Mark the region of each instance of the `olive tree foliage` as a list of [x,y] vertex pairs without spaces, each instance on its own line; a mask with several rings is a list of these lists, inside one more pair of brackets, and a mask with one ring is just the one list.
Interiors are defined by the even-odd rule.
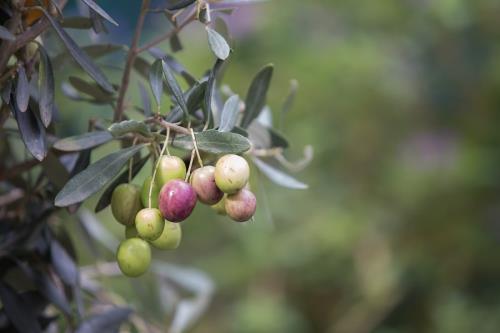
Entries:
[[[278,185],[294,189],[302,189],[308,187],[285,171],[302,167],[304,163],[291,163],[283,155],[289,144],[285,137],[265,119],[271,111],[266,104],[266,97],[273,73],[273,65],[265,65],[250,81],[246,96],[238,96],[222,81],[223,69],[232,52],[227,36],[215,29],[214,19],[224,18],[239,6],[258,1],[247,0],[219,1],[189,0],[165,1],[162,8],[152,8],[149,0],[143,0],[130,45],[104,44],[78,45],[68,31],[85,29],[101,35],[107,33],[106,24],[121,24],[92,0],[80,0],[86,15],[66,17],[64,11],[67,0],[33,1],[12,0],[0,2],[0,300],[0,331],[37,333],[50,329],[84,332],[114,332],[123,324],[140,331],[159,332],[158,326],[143,319],[98,282],[101,274],[115,275],[117,271],[115,263],[79,268],[75,261],[75,252],[67,233],[59,225],[73,219],[81,228],[78,237],[85,240],[97,260],[99,246],[115,251],[117,240],[101,226],[89,209],[80,206],[89,197],[99,192],[100,196],[95,213],[109,206],[112,191],[119,185],[133,179],[149,160],[154,160],[167,137],[168,144],[185,152],[184,160],[192,162],[196,147],[204,161],[215,161],[218,155],[231,153],[244,155],[264,175]],[[152,269],[166,310],[173,312],[171,332],[181,332],[202,314],[208,303],[213,290],[212,282],[204,273],[155,261]],[[191,74],[173,54],[183,48],[178,33],[194,20],[204,23],[207,44],[214,56],[204,75],[198,78]],[[112,109],[113,119],[89,119],[88,132],[61,138],[56,131],[59,113],[72,111],[57,109],[56,95],[91,105],[102,105]],[[105,71],[98,65],[100,58],[112,53],[122,53],[125,57],[119,82],[111,82]],[[140,36],[148,15],[162,15],[165,19],[165,32],[147,42]],[[92,158],[93,150],[113,141],[119,142],[121,148],[96,161]],[[60,67],[70,57],[82,75],[68,77]],[[297,85],[293,80],[289,94],[285,99],[280,118],[290,109]],[[137,89],[142,101],[134,105],[127,97],[132,89]],[[48,46],[57,42],[64,46],[64,52],[57,54]],[[167,40],[171,44],[169,53],[157,47]],[[183,300],[177,290],[184,290],[195,296]],[[137,88],[130,85],[132,75],[140,79]],[[26,151],[16,149],[22,141]]]

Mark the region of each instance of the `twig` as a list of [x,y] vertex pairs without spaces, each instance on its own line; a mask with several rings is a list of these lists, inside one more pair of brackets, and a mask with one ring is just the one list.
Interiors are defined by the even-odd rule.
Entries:
[[177,27],[171,30],[163,35],[158,37],[145,45],[141,47],[137,48],[136,53],[137,54],[141,53],[159,44],[164,41],[169,39],[173,36],[179,33],[184,27],[195,19],[195,13],[192,14],[192,15],[183,22]]
[[148,12],[148,8],[151,0],[143,0],[133,39],[128,53],[125,67],[121,82],[116,108],[114,114],[114,121],[116,122],[121,120],[123,114],[125,97],[129,84],[131,71],[138,53],[137,51],[137,47],[142,31],[144,23],[145,18]]
[[146,123],[154,122],[163,127],[166,129],[169,128],[173,131],[181,134],[190,135],[190,131],[188,129],[176,124],[168,122],[160,118],[154,117],[145,120]]

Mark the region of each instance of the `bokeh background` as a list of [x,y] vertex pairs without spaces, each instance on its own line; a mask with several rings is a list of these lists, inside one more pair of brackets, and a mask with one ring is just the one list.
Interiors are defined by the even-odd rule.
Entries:
[[[439,332],[443,333],[496,332],[500,331],[500,176],[500,2],[493,0],[358,0],[274,0],[238,9],[228,21],[234,50],[223,81],[243,97],[256,70],[272,61],[276,68],[268,100],[276,123],[291,79],[297,79],[300,85],[293,109],[287,114],[284,132],[293,144],[287,156],[292,160],[301,158],[304,145],[313,145],[316,154],[310,166],[295,176],[311,186],[307,191],[294,191],[280,188],[253,172],[253,184],[259,197],[259,209],[254,223],[235,224],[200,205],[191,219],[183,224],[184,240],[177,252],[154,254],[160,260],[202,270],[211,277],[216,287],[210,306],[190,332],[287,333],[318,332],[381,333]],[[171,317],[163,313],[147,276],[137,280],[111,278],[107,282],[147,318],[168,324]],[[195,23],[180,34],[185,49],[174,55],[199,78],[213,63],[202,24]],[[79,35],[80,45],[101,41],[128,42],[141,1],[99,1],[121,25],[103,37]],[[111,117],[112,109],[70,102],[60,94],[61,130],[70,135],[85,132],[89,116]],[[143,42],[169,29],[164,17],[152,15],[148,20]],[[96,216],[109,231],[122,238],[122,230],[114,223],[108,210]],[[82,264],[89,264],[96,260],[73,231]],[[107,64],[122,67],[124,53],[107,59]],[[140,105],[135,80],[130,89],[131,101]],[[109,75],[118,83],[119,72],[108,68]],[[103,251],[102,260],[113,260],[113,254]],[[142,293],[130,291],[130,284],[141,287]],[[167,43],[161,47],[170,53]],[[73,3],[69,11],[77,11]],[[95,198],[87,206],[93,208]],[[137,183],[147,174],[140,174]]]

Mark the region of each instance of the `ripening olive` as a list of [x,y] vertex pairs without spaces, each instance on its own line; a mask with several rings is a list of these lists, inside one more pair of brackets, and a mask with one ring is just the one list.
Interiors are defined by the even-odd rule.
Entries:
[[130,184],[121,184],[115,188],[112,194],[111,203],[111,207],[112,213],[116,220],[120,223],[124,225],[131,225],[134,223],[135,217],[137,213],[142,207],[140,199],[140,191],[138,187],[134,185]]
[[196,193],[191,185],[184,181],[175,179],[170,181],[161,188],[159,199],[159,208],[164,218],[172,222],[179,222],[185,220],[192,212],[196,204],[197,198]]
[[155,240],[150,243],[157,248],[163,250],[171,250],[175,249],[179,246],[182,236],[182,232],[180,224],[176,223],[173,223],[169,221],[165,220],[165,226],[161,235]]
[[160,211],[155,208],[144,208],[138,212],[135,218],[135,226],[140,237],[146,240],[152,241],[158,238],[161,234],[164,228],[164,221]]
[[229,154],[220,158],[217,162],[215,168],[215,180],[217,187],[225,193],[231,194],[236,192],[245,187],[248,181],[250,172],[247,161],[243,157],[233,154]]
[[171,180],[176,179],[184,179],[186,176],[186,166],[183,160],[176,156],[161,156],[160,159],[157,172],[156,179],[157,184],[161,187]]
[[131,238],[121,242],[117,251],[117,262],[123,274],[130,277],[136,277],[145,273],[149,268],[151,260],[151,250],[149,244],[145,241],[139,238]]
[[153,182],[153,186],[151,194],[151,207],[149,207],[149,197],[150,185],[152,180],[152,176],[148,176],[144,181],[141,191],[141,200],[143,207],[152,208],[158,208],[158,200],[159,192],[161,187],[156,183],[158,182]]
[[215,184],[215,167],[211,166],[206,166],[195,170],[192,174],[190,180],[191,184],[197,195],[199,201],[205,204],[211,205],[215,204],[221,200],[224,194]]
[[236,193],[227,196],[225,200],[225,208],[228,216],[232,219],[238,222],[243,222],[247,221],[254,215],[256,208],[256,197],[251,191],[246,189],[242,189]]

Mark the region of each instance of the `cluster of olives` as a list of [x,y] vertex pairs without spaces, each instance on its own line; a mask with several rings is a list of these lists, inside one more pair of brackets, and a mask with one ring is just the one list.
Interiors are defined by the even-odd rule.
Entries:
[[184,180],[186,176],[186,166],[183,160],[175,156],[161,156],[157,164],[156,175],[146,178],[141,189],[137,186],[132,184],[120,184],[113,192],[111,202],[112,214],[118,222],[126,226],[125,233],[126,239],[120,245],[117,252],[117,258],[118,264],[123,274],[132,277],[140,276],[147,271],[151,261],[151,253],[150,244],[154,247],[164,250],[173,250],[179,246],[182,234],[179,223],[189,217],[198,201],[211,206],[220,214],[227,215],[235,221],[242,222],[250,220],[256,211],[256,199],[253,193],[247,188],[250,172],[248,164],[245,159],[237,155],[230,154],[222,157],[218,160],[215,166],[203,166],[193,171],[188,182]]

